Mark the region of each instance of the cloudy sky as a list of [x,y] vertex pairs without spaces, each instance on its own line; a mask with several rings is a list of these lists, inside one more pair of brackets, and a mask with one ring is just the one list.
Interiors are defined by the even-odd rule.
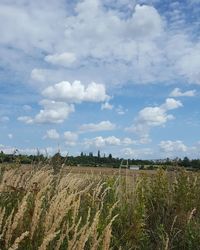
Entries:
[[22,153],[35,153],[37,148],[42,152],[54,153],[60,149],[63,154],[67,153],[77,155],[82,151],[96,153],[98,149],[103,153],[111,153],[115,156],[130,158],[152,159],[170,157],[182,157],[186,155],[193,158],[200,157],[200,21],[200,0],[181,0],[177,1],[159,0],[36,0],[0,0],[0,7],[0,121],[0,150],[11,153],[16,148]]

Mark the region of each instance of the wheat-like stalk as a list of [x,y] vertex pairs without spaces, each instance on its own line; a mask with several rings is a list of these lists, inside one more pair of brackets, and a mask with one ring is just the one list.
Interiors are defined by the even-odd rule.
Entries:
[[5,211],[6,213],[5,206],[4,208],[0,208],[0,233],[2,231],[3,223],[3,222],[5,215]]
[[42,209],[43,202],[45,197],[43,193],[43,190],[41,190],[37,195],[35,199],[35,202],[33,215],[31,221],[31,225],[30,236],[32,240],[33,238],[34,233],[38,226],[40,221],[40,217],[43,210]]
[[46,250],[49,244],[53,239],[54,241],[54,238],[58,235],[60,231],[55,231],[57,232],[54,232],[50,234],[45,237],[42,243],[38,249],[39,250]]
[[62,244],[66,237],[67,228],[66,223],[67,222],[65,222],[62,227],[62,228],[59,239],[58,239],[54,250],[59,250]]
[[[57,174],[53,174],[52,170],[41,168],[33,169],[29,171],[20,168],[3,171],[0,181],[0,191],[3,195],[0,201],[0,243],[2,248],[12,250],[24,247],[40,250],[46,250],[52,248],[56,250],[64,249],[77,250],[89,249],[93,250],[104,249],[102,250],[117,249],[148,249],[149,246],[155,249],[159,246],[165,249],[176,249],[178,244],[181,239],[180,232],[184,233],[187,240],[188,234],[187,227],[191,228],[191,232],[195,232],[199,225],[197,218],[199,203],[195,198],[199,193],[199,179],[190,174],[178,175],[168,182],[169,176],[161,173],[155,175],[151,178],[137,175],[137,179],[133,186],[126,186],[125,177],[113,177],[95,174],[87,170],[86,175],[81,168],[80,173],[66,172],[65,168]],[[191,249],[198,245],[198,238],[195,233],[190,238]],[[167,214],[163,223],[163,231],[157,230],[154,225],[162,219]],[[188,242],[180,242],[186,250]],[[170,183],[171,193],[167,189]],[[164,203],[166,210],[161,207]],[[116,228],[113,231],[113,222]],[[124,196],[124,190],[128,191]],[[167,216],[170,210],[171,216]]]
[[195,214],[196,210],[196,208],[194,208],[190,213],[188,217],[187,223],[189,224],[191,220],[192,219],[194,214]]
[[10,246],[8,250],[17,250],[19,245],[29,234],[29,233],[27,230],[26,232],[22,233],[20,237],[16,238],[16,239],[13,245],[11,247]]
[[72,207],[72,205],[76,198],[74,194],[71,194],[67,196],[66,190],[64,188],[59,194],[55,194],[55,195],[50,202],[51,205],[48,210],[46,214],[45,223],[45,234],[53,233],[59,226],[61,223],[64,217],[67,213]]
[[25,213],[27,209],[27,201],[29,197],[30,193],[28,192],[23,198],[18,208],[18,210],[14,217],[13,224],[12,222],[11,229],[11,235],[14,232],[18,225],[21,221],[22,220]]
[[14,208],[8,217],[5,224],[3,228],[2,235],[2,237],[4,237],[6,247],[8,247],[10,239],[12,236],[12,221],[14,212]]
[[[80,233],[80,237],[75,243],[74,247],[71,249],[76,250],[80,250],[84,249],[84,247],[87,241],[91,235],[91,233],[95,231],[94,229],[98,227],[98,225],[100,217],[100,211],[97,211],[95,215],[91,225],[90,224],[88,219],[88,222],[81,228]],[[96,235],[93,235],[93,237],[96,237]]]
[[169,248],[169,237],[167,233],[166,234],[166,238],[164,250],[168,250]]
[[110,222],[106,227],[104,230],[103,246],[103,249],[105,250],[109,250],[110,248],[110,243],[112,235],[112,224],[117,217],[119,215],[115,215],[117,216],[114,216]]
[[[91,210],[89,207],[88,211],[87,218],[85,223],[83,227],[79,229],[79,226],[82,220],[82,218],[80,218],[77,224],[73,227],[69,228],[68,228],[67,232],[68,234],[67,233],[68,244],[68,248],[72,250],[72,249],[76,249],[78,239],[79,240],[80,236],[84,231],[85,233],[86,228],[88,227],[91,215]],[[69,235],[68,235],[71,230],[75,231],[74,232],[73,235],[72,239],[69,239]],[[73,229],[74,227],[74,230]]]

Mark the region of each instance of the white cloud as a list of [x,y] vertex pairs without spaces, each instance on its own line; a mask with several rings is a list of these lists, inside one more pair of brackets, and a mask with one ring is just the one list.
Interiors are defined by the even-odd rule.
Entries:
[[59,54],[49,55],[45,57],[45,61],[46,61],[54,65],[59,65],[64,67],[68,67],[72,65],[72,64],[76,62],[76,57],[74,53],[66,52],[65,53]]
[[53,86],[47,87],[42,93],[44,96],[55,100],[63,101],[73,103],[80,103],[84,101],[93,102],[102,102],[108,99],[109,97],[110,96],[106,95],[106,90],[104,85],[93,82],[91,83],[86,87],[79,81],[75,81],[72,83],[70,83],[66,81],[61,81],[63,82],[58,83]]
[[102,102],[110,98],[106,93],[105,86],[102,84],[98,84],[93,82],[89,84],[85,87],[80,81],[74,81],[71,85],[68,81],[63,81],[52,86],[45,88],[42,92],[43,96],[50,98],[41,101],[40,103],[43,107],[35,117],[33,118],[29,116],[24,116],[18,117],[18,120],[24,122],[28,124],[37,123],[61,123],[68,117],[70,113],[74,112],[74,105],[68,103],[72,103],[91,102]]
[[191,83],[195,83],[200,84],[200,43],[196,45],[191,44],[191,46],[195,46],[194,47],[190,47],[186,54],[185,55],[183,54],[180,59],[177,63],[176,67],[177,69],[180,73],[182,75]]
[[[90,72],[93,71],[99,75],[103,74],[103,78],[108,82],[112,81],[116,83],[131,81],[137,83],[151,83],[157,81],[164,81],[173,80],[177,78],[196,83],[199,83],[199,63],[200,45],[197,39],[191,40],[187,33],[188,31],[182,27],[176,30],[174,28],[178,26],[178,20],[173,25],[152,6],[144,5],[136,5],[133,11],[132,15],[128,15],[125,20],[121,16],[120,8],[115,10],[103,8],[102,2],[97,0],[86,0],[78,3],[75,9],[77,15],[66,18],[67,26],[65,32],[65,36],[68,43],[68,47],[79,55],[80,60],[80,64],[90,68]],[[81,39],[81,47],[78,45]],[[97,64],[98,68],[93,65]]]
[[2,151],[7,154],[14,154],[14,151],[15,153],[17,149],[17,153],[22,154],[33,155],[37,155],[38,153],[38,149],[39,151],[40,153],[46,155],[48,153],[49,155],[53,155],[57,150],[57,149],[51,147],[41,148],[40,149],[32,148],[20,148],[4,145],[0,144],[0,151]]
[[183,104],[179,101],[172,98],[167,98],[165,102],[165,103],[160,106],[162,110],[163,109],[165,111],[176,109],[183,106]]
[[120,143],[120,139],[114,136],[110,136],[106,138],[105,139],[106,144],[114,146],[119,146],[121,142]]
[[1,1],[0,10],[0,28],[2,32],[1,34],[0,43],[5,44],[14,48],[20,49],[27,53],[34,55],[35,50],[38,49],[46,51],[51,51],[55,42],[57,42],[61,31],[64,27],[63,19],[66,13],[60,1],[51,1],[48,5],[43,1],[39,1],[37,0],[33,2],[27,1]]
[[0,117],[0,122],[7,122],[11,119],[7,116],[4,116]]
[[[195,26],[198,27],[198,20],[194,24],[195,16],[190,13],[193,18],[187,18],[188,14],[184,16],[180,9],[169,10],[161,8],[160,14],[154,6],[138,5],[134,8],[136,1],[126,0],[101,0],[61,1],[52,0],[47,2],[43,0],[26,1],[22,0],[2,0],[0,4],[0,27],[1,31],[0,42],[0,50],[1,58],[0,67],[4,69],[1,73],[1,83],[6,85],[9,81],[2,81],[2,74],[4,79],[11,78],[13,84],[17,83],[16,88],[17,93],[22,89],[22,84],[26,83],[24,91],[30,90],[34,92],[34,88],[46,88],[43,96],[52,100],[49,106],[43,105],[36,115],[32,115],[36,107],[35,102],[30,116],[26,113],[18,119],[27,123],[43,123],[48,122],[59,123],[64,121],[74,109],[73,103],[79,103],[87,101],[96,102],[102,102],[102,108],[109,108],[115,111],[116,107],[111,107],[104,86],[112,91],[112,86],[132,84],[155,83],[184,83],[200,84],[200,44]],[[163,126],[174,117],[171,110],[180,107],[180,102],[170,99],[163,105],[149,107],[138,114],[133,125],[135,132],[140,133],[141,143],[149,140],[148,136],[151,128],[158,126]],[[177,89],[173,97],[178,96],[193,96],[192,92]],[[12,117],[16,117],[18,105],[8,112],[2,112]],[[88,90],[88,85],[82,84],[92,82],[104,83],[101,88],[94,84]],[[80,79],[79,87],[75,88],[74,79]],[[30,71],[33,85],[29,88],[28,76],[30,78]],[[119,109],[118,114],[124,114],[125,110]],[[66,79],[69,84],[59,84]],[[149,4],[148,0],[142,0],[143,3]],[[187,2],[197,2],[197,0],[188,0]],[[33,103],[33,99],[25,103]],[[63,91],[67,85],[67,92]],[[151,5],[158,0],[153,0]],[[24,95],[23,100],[28,97]],[[120,138],[121,146],[123,143]],[[52,85],[56,83],[61,85]]]
[[[137,83],[153,83],[179,79],[194,83],[200,84],[200,44],[195,31],[198,22],[194,25],[188,25],[188,21],[183,15],[173,22],[165,16],[165,11],[159,13],[156,7],[148,5],[150,1],[108,0],[58,1],[52,0],[47,4],[43,1],[6,1],[2,0],[0,6],[0,27],[1,31],[0,44],[12,49],[2,48],[3,56],[1,60],[3,65],[8,65],[15,72],[19,72],[23,75],[29,73],[30,67],[41,67],[45,64],[40,61],[44,59],[54,65],[67,66],[75,62],[76,70],[65,70],[56,68],[58,79],[61,73],[71,81],[76,80],[75,76],[79,75],[79,79],[86,78],[90,80],[100,80],[109,84],[118,84],[130,82]],[[39,69],[35,68],[31,75],[33,79],[43,82],[47,80]],[[176,13],[182,11],[175,6],[172,12],[173,16],[177,17]],[[55,75],[55,69],[52,69],[51,75]],[[198,0],[193,0],[187,2],[198,2]],[[134,4],[137,2],[142,4]],[[21,66],[23,60],[23,68]]]
[[46,80],[44,72],[45,74],[45,70],[40,69],[36,69],[36,68],[32,70],[31,73],[31,78],[36,81],[41,82],[45,82]]
[[181,88],[175,88],[170,94],[169,96],[172,97],[192,97],[196,95],[196,90],[190,90],[183,92],[179,89]]
[[90,132],[103,131],[107,131],[114,130],[116,127],[117,126],[109,121],[102,121],[99,123],[94,124],[96,123],[83,124],[79,129],[80,129],[80,132]]
[[112,110],[114,106],[109,103],[110,102],[106,102],[101,105],[101,110],[107,109],[108,110]]
[[172,98],[167,98],[165,102],[161,105],[156,107],[146,107],[140,111],[134,123],[131,127],[130,127],[125,130],[134,132],[139,135],[143,138],[148,139],[149,134],[149,130],[153,127],[159,126],[163,126],[168,121],[174,119],[174,117],[172,114],[168,114],[168,111],[171,110],[176,109],[183,106],[181,102],[176,100]]
[[[97,74],[108,80],[114,78],[118,83],[129,78],[142,82],[149,81],[153,76],[151,64],[161,64],[161,53],[155,41],[163,32],[163,22],[161,17],[158,12],[154,7],[145,5],[136,5],[133,14],[129,16],[126,20],[120,17],[120,11],[114,10],[104,8],[101,2],[97,0],[85,0],[77,4],[75,10],[77,15],[71,16],[66,19],[67,25],[65,32],[65,37],[69,48],[77,53],[80,59],[80,64],[88,68],[89,65],[91,71],[97,70]],[[79,41],[81,41],[81,45],[80,47]],[[144,78],[144,72],[146,73]],[[133,74],[133,69],[135,73]]]
[[8,136],[9,139],[12,139],[13,138],[13,134],[9,133]]
[[[171,71],[171,75],[174,79],[178,77],[179,79],[183,78],[186,82],[191,83],[200,84],[200,43],[197,41],[190,39],[189,35],[185,33],[187,31],[180,32],[178,31],[182,28],[181,27],[177,27],[177,33],[171,33],[172,35],[170,37],[170,32],[165,46],[164,51],[168,58],[168,62],[170,63]],[[177,76],[174,75],[177,74]]]
[[103,148],[107,146],[119,146],[121,142],[120,143],[120,139],[114,136],[111,136],[103,138],[102,136],[100,136],[90,139],[85,139],[84,144],[86,148],[94,147],[97,148]]
[[28,124],[32,123],[32,120],[30,116],[21,116],[17,118],[18,121],[23,122]]
[[78,135],[75,133],[70,131],[66,131],[65,130],[64,135],[65,144],[69,146],[75,146],[77,143],[78,139]]
[[124,115],[128,110],[129,109],[125,109],[120,105],[118,105],[118,107],[116,109],[117,114],[122,115]]
[[165,153],[174,153],[172,154],[183,152],[187,152],[188,147],[181,141],[180,140],[174,141],[169,140],[165,141],[161,141],[159,145],[162,152],[163,151]]
[[51,129],[46,131],[46,135],[43,137],[46,138],[55,140],[60,138],[60,136],[58,132],[57,133],[56,129]]
[[149,148],[134,149],[129,147],[122,149],[121,152],[125,158],[132,158],[136,159],[137,158],[144,159],[144,158],[152,156],[153,152],[153,150]]
[[133,139],[127,137],[122,140],[122,144],[127,145],[137,144],[137,141],[131,140]]
[[67,119],[70,113],[74,112],[74,107],[73,105],[69,105],[63,102],[58,102],[47,100],[43,100],[39,103],[44,107],[39,112],[34,118],[27,116],[18,117],[18,120],[24,122],[28,124],[39,123],[61,123],[66,119]]
[[100,136],[98,136],[93,138],[87,139],[85,139],[83,143],[86,148],[94,148],[92,147],[99,148],[103,148],[111,146],[119,147],[120,146],[124,146],[136,144],[138,143],[130,138],[121,138],[121,139],[117,137],[113,136],[104,137]]
[[33,108],[29,105],[24,105],[23,108],[23,110],[28,112],[29,111]]
[[147,144],[153,141],[150,139],[148,134],[144,135],[142,135],[142,137],[137,141],[139,145],[140,144]]

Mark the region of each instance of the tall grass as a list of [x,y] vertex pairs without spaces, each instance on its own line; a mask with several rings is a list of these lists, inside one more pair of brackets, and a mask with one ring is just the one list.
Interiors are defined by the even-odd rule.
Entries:
[[0,249],[42,250],[47,249],[58,250],[71,249],[75,250],[88,249],[96,250],[101,249],[146,249],[150,250],[159,249],[165,250],[170,249],[200,249],[200,175],[182,171],[170,174],[164,171],[159,171],[153,175],[140,174],[135,178],[131,177],[78,174],[65,173],[61,171],[57,173],[47,168],[27,170],[23,170],[23,166],[15,169],[1,169],[0,180]]

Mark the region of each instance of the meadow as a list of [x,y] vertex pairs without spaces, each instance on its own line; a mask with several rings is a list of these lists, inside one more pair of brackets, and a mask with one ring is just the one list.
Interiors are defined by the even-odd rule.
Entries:
[[12,250],[16,249],[25,250],[62,250],[66,249],[73,250],[91,249],[96,250],[118,249],[125,250],[133,249],[156,250],[180,249],[191,250],[200,249],[200,174],[182,170],[174,172],[159,170],[153,172],[124,170],[101,170],[95,172],[88,168],[84,172],[82,168],[73,169],[62,167],[56,172],[49,166],[36,166],[28,168],[21,166],[16,167],[2,166],[0,170],[0,250]]

